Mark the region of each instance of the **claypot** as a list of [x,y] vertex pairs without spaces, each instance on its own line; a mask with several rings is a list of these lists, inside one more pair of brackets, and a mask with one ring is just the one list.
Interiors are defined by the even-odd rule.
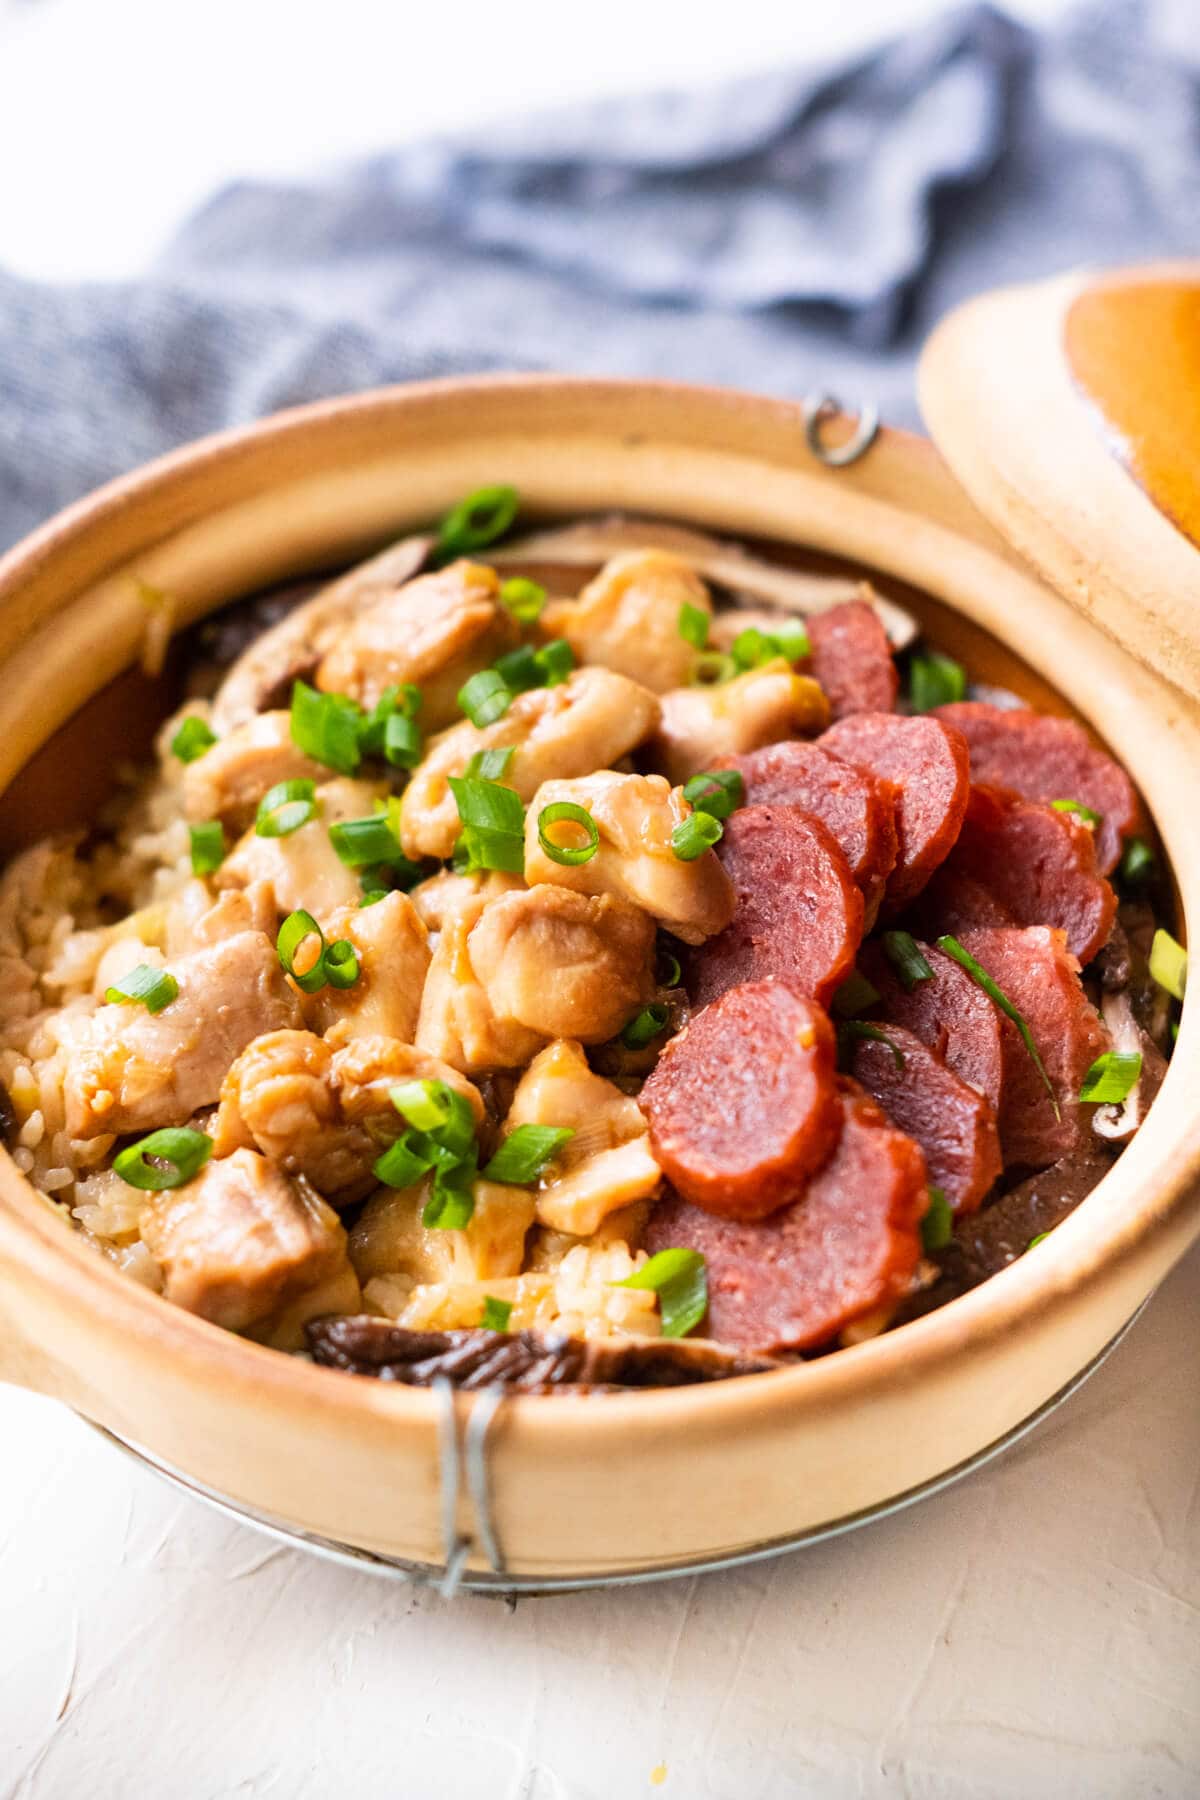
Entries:
[[[4,829],[31,836],[67,798],[86,804],[149,691],[130,683],[83,727],[69,728],[25,783],[21,773],[60,726],[135,662],[146,618],[137,579],[175,595],[180,623],[272,581],[348,561],[487,481],[513,481],[531,510],[551,516],[623,507],[847,558],[915,589],[939,642],[1046,703],[1046,681],[1118,751],[1140,787],[1174,867],[1184,924],[1200,909],[1199,709],[1080,616],[1028,570],[975,509],[928,441],[887,430],[853,467],[828,469],[808,449],[798,407],[730,392],[652,383],[517,378],[453,381],[389,390],[302,409],[187,449],[108,487],[52,521],[0,563],[0,786],[10,789]],[[1038,1251],[949,1306],[890,1334],[783,1372],[684,1390],[505,1400],[487,1440],[492,1519],[510,1572],[528,1580],[601,1577],[729,1557],[856,1516],[922,1486],[998,1441],[1069,1383],[1112,1339],[1200,1230],[1199,1022],[1187,1008],[1170,1073],[1142,1131],[1096,1190]],[[331,1373],[220,1331],[126,1279],[67,1229],[0,1154],[0,1376],[58,1398],[204,1486],[294,1529],[420,1565],[445,1560],[438,1395]],[[472,1571],[488,1568],[466,1483],[456,1515]],[[485,1399],[454,1400],[460,1430]]]

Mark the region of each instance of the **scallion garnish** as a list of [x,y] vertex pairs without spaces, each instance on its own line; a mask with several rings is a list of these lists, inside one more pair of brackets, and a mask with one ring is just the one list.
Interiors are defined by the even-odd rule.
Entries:
[[212,1140],[205,1133],[186,1128],[161,1128],[119,1153],[111,1165],[119,1177],[130,1186],[145,1191],[163,1191],[177,1188],[192,1180],[212,1155]]
[[880,1001],[881,995],[864,975],[856,969],[839,986],[832,999],[831,1010],[841,1018],[854,1018]]
[[435,1080],[415,1080],[390,1089],[390,1100],[410,1127],[374,1164],[373,1173],[380,1182],[393,1187],[411,1187],[433,1171],[432,1191],[421,1216],[424,1224],[444,1229],[460,1229],[470,1222],[474,1207],[471,1185],[476,1175],[477,1161],[473,1113],[468,1099],[446,1083]]
[[384,690],[369,715],[359,720],[358,733],[359,748],[363,756],[383,756],[392,766],[412,768],[420,761],[423,740],[416,721],[422,702],[421,690],[413,684],[390,684]]
[[619,1037],[625,1047],[635,1050],[642,1049],[660,1035],[669,1022],[670,1014],[669,1008],[664,1003],[652,1003],[637,1014],[625,1027]]
[[460,709],[477,729],[483,729],[499,720],[507,711],[514,697],[514,691],[496,669],[486,669],[477,672],[458,690],[457,703]]
[[519,506],[519,493],[511,485],[492,485],[479,488],[462,499],[446,513],[440,524],[434,551],[434,560],[444,563],[472,553],[494,542],[508,531],[516,518]]
[[1017,1029],[1051,1100],[1056,1119],[1061,1119],[1061,1112],[1055,1092],[1027,1022],[1019,1010],[987,972],[953,935],[945,934],[936,940],[936,946],[960,965]]
[[423,1133],[439,1148],[459,1158],[465,1157],[474,1145],[475,1129],[474,1114],[467,1097],[444,1081],[428,1079],[409,1082],[393,1088],[388,1092],[392,1103],[410,1125]]
[[573,1129],[525,1123],[517,1127],[504,1139],[482,1172],[483,1179],[506,1185],[527,1185],[538,1179],[563,1146],[574,1134]]
[[448,778],[462,824],[463,866],[468,869],[483,868],[522,874],[524,867],[524,809],[515,791],[495,781],[466,775]]
[[882,940],[883,949],[906,991],[911,992],[921,982],[933,978],[934,971],[910,934],[900,930],[890,930],[883,933]]
[[659,1252],[632,1275],[611,1285],[621,1287],[654,1291],[658,1294],[663,1337],[675,1338],[684,1336],[702,1322],[708,1303],[706,1260],[700,1252],[687,1248],[669,1248]]
[[1157,984],[1179,1001],[1183,1001],[1186,987],[1188,967],[1188,953],[1171,934],[1160,928],[1155,931],[1149,959],[1149,973]]
[[171,741],[170,747],[172,754],[182,762],[188,764],[200,757],[218,741],[207,722],[195,715],[189,715],[181,723]]
[[659,987],[669,989],[678,987],[682,981],[682,969],[678,956],[660,947],[656,969],[656,980]]
[[928,1190],[928,1207],[920,1222],[923,1248],[928,1253],[933,1253],[946,1247],[951,1241],[953,1233],[953,1214],[945,1191],[932,1185]]
[[687,601],[681,605],[678,617],[678,632],[683,639],[697,650],[703,650],[707,644],[710,625],[710,614],[705,610]]
[[447,1173],[440,1171],[435,1172],[432,1193],[422,1212],[422,1224],[428,1228],[450,1230],[467,1228],[473,1216],[475,1203],[469,1176],[458,1179],[463,1172],[457,1169]]
[[375,1162],[372,1173],[380,1183],[395,1188],[406,1188],[414,1186],[427,1174],[432,1165],[431,1160],[419,1152],[411,1143],[412,1133],[406,1133],[386,1149]]
[[548,687],[564,684],[575,669],[574,653],[565,639],[554,639],[537,651],[535,659],[542,677],[541,685]]
[[546,604],[547,592],[543,586],[527,578],[515,577],[504,581],[500,588],[500,601],[519,623],[528,624],[535,622]]
[[361,868],[371,865],[387,865],[397,860],[406,862],[387,811],[357,819],[338,822],[329,827],[329,838],[341,862],[350,868]]
[[484,1297],[481,1321],[481,1328],[497,1332],[507,1332],[513,1308],[513,1303],[488,1295]]
[[[297,909],[287,916],[280,927],[276,942],[277,956],[284,970],[304,993],[313,994],[326,984],[325,958],[327,946],[322,929],[314,917],[304,909]],[[298,953],[314,939],[316,944],[315,955],[304,957],[304,967],[298,970],[296,963]]]
[[966,690],[966,672],[962,665],[949,657],[936,652],[913,653],[910,662],[910,703],[913,713],[924,713],[942,705],[962,701]]
[[537,660],[538,653],[533,645],[524,644],[498,658],[492,669],[513,695],[544,685],[542,669]]
[[1026,1246],[1026,1254],[1030,1251],[1047,1240],[1050,1235],[1050,1231],[1044,1231],[1031,1238]]
[[1116,1104],[1124,1101],[1139,1080],[1143,1060],[1141,1052],[1110,1051],[1101,1054],[1092,1064],[1084,1077],[1079,1097],[1082,1102],[1102,1104]]
[[421,732],[415,720],[400,713],[394,713],[386,722],[384,730],[384,758],[391,766],[408,769],[415,769],[421,760],[423,743]]
[[858,1018],[846,1018],[838,1025],[838,1034],[844,1045],[851,1039],[862,1039],[880,1042],[888,1048],[898,1071],[902,1071],[905,1065],[904,1054],[879,1026]]
[[1102,815],[1098,812],[1075,800],[1064,798],[1053,800],[1049,803],[1052,809],[1060,813],[1076,815],[1087,825],[1097,827],[1101,823]]
[[798,620],[782,621],[779,630],[767,632],[755,627],[747,628],[736,636],[731,647],[732,658],[738,670],[742,672],[759,667],[780,657],[794,663],[809,655],[811,647],[807,632]]
[[721,839],[724,829],[720,819],[705,811],[696,811],[673,828],[671,839],[672,851],[678,860],[688,862],[696,860]]
[[1155,870],[1156,858],[1154,851],[1146,840],[1134,837],[1125,847],[1117,872],[1119,880],[1127,886],[1139,886],[1148,880]]
[[732,656],[720,651],[704,649],[697,654],[691,677],[691,686],[710,686],[723,684],[733,678],[739,671]]
[[144,1004],[151,1014],[159,1014],[177,997],[179,990],[177,979],[165,971],[145,964],[138,964],[117,982],[105,989],[105,1002],[112,1004]]
[[[563,801],[550,804],[543,808],[538,816],[537,828],[539,845],[548,859],[562,866],[578,866],[586,863],[594,857],[599,847],[600,839],[599,831],[590,813],[582,806],[572,802]],[[570,826],[585,833],[584,843],[564,844],[549,835],[552,827],[562,825]]]
[[256,835],[268,838],[276,838],[290,835],[316,816],[315,782],[310,779],[297,778],[279,783],[270,789],[259,804],[255,824]]
[[201,876],[214,872],[223,862],[226,852],[224,832],[220,821],[207,821],[189,826],[190,851],[191,864],[194,875]]
[[767,636],[777,652],[793,663],[807,658],[811,652],[810,634],[799,619],[785,619]]
[[362,708],[346,695],[319,692],[300,679],[293,684],[290,711],[290,731],[292,740],[307,756],[345,776],[355,774],[361,760],[360,734],[365,724]]
[[514,746],[476,751],[469,760],[464,771],[464,776],[468,778],[479,778],[492,781],[500,781],[506,773],[515,753]]
[[683,795],[696,812],[705,812],[722,821],[745,802],[745,780],[737,769],[719,769],[700,773],[690,778],[683,788]]
[[323,968],[328,985],[336,989],[344,990],[354,985],[360,975],[360,963],[353,944],[348,939],[338,939],[328,945],[324,953]]

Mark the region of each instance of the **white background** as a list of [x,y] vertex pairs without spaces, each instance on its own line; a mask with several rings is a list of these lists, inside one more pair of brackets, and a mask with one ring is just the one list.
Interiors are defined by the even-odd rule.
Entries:
[[[875,1800],[877,1796],[1195,1800],[1200,1782],[1200,1259],[1192,1255],[1088,1387],[1003,1461],[905,1515],[773,1564],[651,1588],[533,1601],[441,1600],[313,1562],[177,1498],[52,1404],[0,1389],[0,1795],[5,1800],[205,1800],[234,1795],[302,1800],[615,1800],[661,1793],[671,1800]],[[426,132],[576,97],[710,79],[847,48],[935,9],[921,0],[739,1],[733,8],[634,0],[479,7],[380,0],[284,5],[243,0],[0,0],[0,265],[45,278],[133,273],[196,198],[237,172],[291,173]],[[1052,0],[1024,0],[1023,16],[1062,12]]]

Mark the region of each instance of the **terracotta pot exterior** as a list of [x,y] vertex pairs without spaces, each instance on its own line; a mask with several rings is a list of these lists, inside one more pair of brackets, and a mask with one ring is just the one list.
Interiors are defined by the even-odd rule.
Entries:
[[[513,480],[536,512],[575,513],[623,507],[840,554],[906,581],[1012,646],[1118,749],[1141,788],[1172,858],[1187,923],[1200,903],[1200,836],[1194,828],[1200,740],[1198,713],[1036,581],[983,522],[925,441],[887,433],[855,467],[829,472],[807,451],[798,407],[732,393],[655,384],[516,378],[412,386],[305,409],[180,453],[72,508],[0,563],[0,783],[7,786],[63,720],[136,658],[144,616],[135,577],[176,595],[181,622],[275,579],[346,561],[487,481]],[[913,1488],[977,1453],[1039,1407],[1097,1354],[1200,1231],[1200,1120],[1193,1101],[1200,1069],[1200,1025],[1186,1012],[1171,1072],[1142,1132],[1105,1181],[1035,1255],[932,1316],[858,1347],[778,1375],[673,1392],[506,1401],[490,1437],[493,1514],[511,1571],[533,1577],[598,1575],[726,1555],[854,1514]],[[309,1532],[424,1564],[444,1560],[434,1396],[335,1375],[219,1332],[128,1281],[70,1233],[0,1154],[0,1373],[56,1396],[209,1487]],[[475,1526],[464,1497],[459,1529]]]

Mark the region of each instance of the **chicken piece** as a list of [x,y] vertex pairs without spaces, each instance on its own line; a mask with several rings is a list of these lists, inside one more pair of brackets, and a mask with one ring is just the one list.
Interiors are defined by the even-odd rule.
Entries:
[[262,713],[238,726],[184,768],[181,779],[184,812],[189,821],[219,820],[228,832],[239,833],[253,823],[260,800],[277,783],[294,779],[324,780],[329,770],[304,753],[292,740],[289,711],[278,710]]
[[359,959],[359,976],[348,989],[327,985],[311,996],[302,996],[301,1003],[311,1029],[340,1043],[359,1036],[385,1036],[411,1043],[416,1028],[422,990],[430,960],[428,934],[407,894],[396,890],[367,907],[354,906],[337,910],[321,919],[327,942],[349,940]]
[[[539,786],[526,817],[525,878],[530,887],[546,882],[588,894],[614,894],[641,908],[686,943],[698,944],[730,924],[736,906],[733,886],[712,848],[693,861],[681,861],[672,850],[672,833],[692,812],[692,806],[661,776],[642,776],[605,770],[573,780],[550,780]],[[596,852],[586,863],[564,866],[548,856],[540,843],[538,821],[544,807],[565,801],[582,807],[591,815],[600,839]],[[552,826],[551,835],[569,846],[580,827]]]
[[113,1004],[100,1007],[70,1062],[64,1084],[67,1126],[72,1136],[84,1138],[184,1125],[198,1109],[216,1102],[231,1062],[260,1034],[302,1024],[299,1001],[283,973],[270,939],[248,930],[176,960],[170,968],[180,987],[176,998],[156,1015],[140,1004]]
[[259,636],[233,664],[216,695],[211,710],[212,728],[221,736],[271,705],[287,704],[294,679],[311,677],[324,648],[354,615],[386,597],[417,574],[433,545],[430,537],[405,537],[324,587],[288,613],[279,623]]
[[421,1215],[430,1195],[429,1181],[405,1190],[382,1188],[369,1200],[350,1236],[349,1254],[361,1282],[382,1276],[400,1276],[412,1283],[468,1282],[480,1279],[513,1277],[521,1273],[526,1235],[534,1221],[534,1200],[529,1190],[480,1180],[474,1183],[474,1212],[465,1229],[425,1227]]
[[278,920],[274,892],[269,882],[255,881],[244,888],[232,888],[219,895],[215,902],[205,882],[193,878],[173,896],[166,910],[166,951],[169,958],[186,954],[195,949],[210,947],[229,937],[248,930],[259,931],[270,937],[275,936]]
[[566,639],[580,662],[607,667],[661,693],[691,681],[698,651],[679,631],[680,611],[685,604],[711,617],[712,607],[706,586],[684,558],[663,550],[647,549],[621,554],[608,561],[575,601],[555,601],[543,609],[540,622],[548,634]]
[[284,1029],[257,1038],[234,1063],[224,1081],[213,1132],[215,1155],[225,1158],[237,1147],[256,1148],[288,1172],[304,1176],[321,1192],[343,1206],[369,1193],[375,1184],[372,1169],[383,1150],[405,1130],[404,1121],[390,1101],[390,1088],[411,1080],[443,1080],[467,1098],[480,1125],[485,1113],[480,1095],[458,1072],[394,1039],[360,1037],[337,1051],[310,1031]]
[[543,781],[552,777],[570,778],[612,765],[646,738],[659,725],[659,702],[644,686],[603,668],[578,669],[564,684],[519,693],[502,718],[480,730],[466,720],[434,739],[403,796],[401,839],[406,856],[449,858],[461,828],[448,777],[462,775],[473,754],[492,748],[513,748],[514,753],[502,779],[527,804]]
[[260,837],[252,826],[212,877],[218,890],[245,888],[256,882],[269,882],[280,915],[302,908],[321,920],[341,908],[356,907],[362,896],[359,875],[340,860],[328,834],[331,824],[369,816],[389,791],[385,784],[349,779],[335,779],[316,789],[317,810],[311,820],[284,837]]
[[628,902],[609,895],[585,896],[557,886],[544,885],[488,902],[468,935],[468,957],[497,1020],[514,1021],[544,1038],[573,1037],[585,1043],[599,1043],[615,1035],[655,990],[653,963],[656,931],[648,915]]
[[822,731],[829,721],[828,703],[820,686],[809,677],[795,674],[782,656],[720,684],[677,689],[663,697],[661,726],[648,747],[648,755],[675,785],[685,783],[692,775],[715,766],[726,759],[786,738]]
[[348,694],[370,709],[389,685],[410,683],[420,687],[422,697],[420,719],[423,730],[440,730],[457,716],[456,695],[465,681],[519,643],[520,627],[499,598],[500,580],[492,569],[462,559],[443,569],[416,578],[357,614],[331,641],[315,673],[318,688]]
[[183,1308],[227,1329],[241,1331],[263,1322],[280,1307],[345,1271],[348,1240],[336,1215],[307,1182],[290,1178],[265,1158],[241,1148],[225,1159],[210,1162],[198,1176],[180,1188],[152,1194],[140,1218],[142,1240],[163,1269],[165,1297]]
[[662,1173],[650,1153],[646,1120],[636,1100],[590,1069],[579,1042],[559,1039],[540,1052],[522,1077],[503,1127],[505,1136],[526,1123],[569,1128],[575,1134],[563,1145],[541,1178],[535,1195],[538,1224],[577,1237],[595,1234],[610,1215],[657,1194]]
[[449,921],[476,900],[487,900],[504,893],[519,891],[525,885],[520,876],[499,871],[479,871],[461,874],[446,869],[411,888],[409,896],[419,917],[430,934],[441,932]]
[[466,1074],[501,1068],[516,1068],[525,1064],[543,1046],[544,1036],[513,1020],[499,1020],[474,969],[469,948],[469,936],[490,902],[477,897],[447,919],[434,950],[424,987],[415,1038],[418,1048]]

